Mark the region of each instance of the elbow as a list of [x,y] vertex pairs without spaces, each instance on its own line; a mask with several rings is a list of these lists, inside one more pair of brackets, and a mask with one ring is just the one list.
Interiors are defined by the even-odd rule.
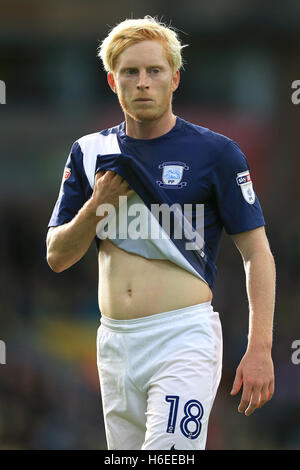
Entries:
[[52,271],[56,273],[60,273],[64,271],[66,269],[65,265],[64,267],[58,258],[58,257],[54,255],[50,252],[50,254],[48,251],[47,256],[47,262]]
[[68,266],[64,263],[63,256],[56,250],[54,245],[53,242],[53,232],[57,229],[54,227],[50,227],[47,237],[46,244],[47,255],[46,256],[47,262],[52,271],[56,273],[60,273],[64,271]]

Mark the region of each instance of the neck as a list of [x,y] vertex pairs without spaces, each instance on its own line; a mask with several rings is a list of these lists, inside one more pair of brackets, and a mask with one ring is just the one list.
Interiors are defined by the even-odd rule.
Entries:
[[159,137],[167,133],[175,126],[176,122],[176,117],[171,111],[166,115],[164,115],[157,119],[149,121],[137,121],[132,118],[129,115],[125,114],[126,127],[126,134],[130,137],[137,139],[141,139],[145,140]]

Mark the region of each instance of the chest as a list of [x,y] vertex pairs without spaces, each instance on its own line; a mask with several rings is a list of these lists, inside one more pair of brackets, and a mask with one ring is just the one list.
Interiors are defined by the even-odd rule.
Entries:
[[122,146],[121,151],[130,158],[130,163],[135,172],[139,171],[144,172],[148,180],[166,195],[166,199],[183,204],[192,204],[208,202],[212,196],[212,173],[214,169],[213,161],[212,157],[207,150],[198,148],[186,142],[170,145],[160,146],[156,145],[142,144],[131,146]]

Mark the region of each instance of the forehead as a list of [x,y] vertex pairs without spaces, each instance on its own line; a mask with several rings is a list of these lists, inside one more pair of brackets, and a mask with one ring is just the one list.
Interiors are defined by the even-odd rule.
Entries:
[[145,40],[129,46],[123,51],[119,55],[116,62],[116,68],[127,66],[141,66],[150,65],[169,64],[167,59],[166,52],[161,42],[154,40]]

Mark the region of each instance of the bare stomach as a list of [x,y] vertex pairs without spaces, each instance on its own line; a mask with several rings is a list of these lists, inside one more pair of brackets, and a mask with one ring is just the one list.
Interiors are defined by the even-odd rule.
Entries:
[[116,319],[129,319],[138,318],[205,302],[212,300],[212,291],[206,283],[192,274],[167,260],[150,260],[141,256],[126,252],[118,247],[108,240],[102,240],[99,252],[99,286],[98,295],[100,312],[105,316]]

